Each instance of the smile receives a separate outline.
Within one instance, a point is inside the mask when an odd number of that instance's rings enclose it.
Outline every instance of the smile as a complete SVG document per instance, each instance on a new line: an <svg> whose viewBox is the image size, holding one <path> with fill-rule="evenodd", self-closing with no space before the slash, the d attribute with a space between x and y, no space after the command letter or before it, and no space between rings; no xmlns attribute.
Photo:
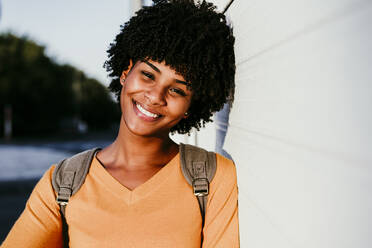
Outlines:
<svg viewBox="0 0 372 248"><path fill-rule="evenodd" d="M136 105L137 107L140 111L140 112L149 117L155 118L159 117L159 115L152 113L143 108L142 106L137 103Z"/></svg>
<svg viewBox="0 0 372 248"><path fill-rule="evenodd" d="M134 101L133 102L135 107L136 108L134 109L138 111L134 111L141 116L139 117L143 117L147 120L155 120L162 116L159 114L154 113L147 110L142 106L138 103Z"/></svg>

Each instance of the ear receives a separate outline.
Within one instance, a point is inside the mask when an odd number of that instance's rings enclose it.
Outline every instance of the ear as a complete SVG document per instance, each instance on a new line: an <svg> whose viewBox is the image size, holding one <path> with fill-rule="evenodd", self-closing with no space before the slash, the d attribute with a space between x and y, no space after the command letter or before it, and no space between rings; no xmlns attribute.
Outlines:
<svg viewBox="0 0 372 248"><path fill-rule="evenodd" d="M131 58L130 61L128 68L124 71L122 73L120 77L120 84L123 85L125 80L133 66L133 62Z"/></svg>
<svg viewBox="0 0 372 248"><path fill-rule="evenodd" d="M184 119L188 118L189 114L188 112L185 112L183 117Z"/></svg>

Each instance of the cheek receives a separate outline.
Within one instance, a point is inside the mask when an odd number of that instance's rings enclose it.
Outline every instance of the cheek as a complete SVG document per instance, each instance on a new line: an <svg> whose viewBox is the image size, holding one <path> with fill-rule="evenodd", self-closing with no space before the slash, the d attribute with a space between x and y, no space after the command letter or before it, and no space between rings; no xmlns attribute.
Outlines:
<svg viewBox="0 0 372 248"><path fill-rule="evenodd" d="M123 112L126 107L130 106L130 102L131 100L130 96L131 88L129 84L125 84L124 82L124 84L121 91L120 98L120 104L122 111Z"/></svg>
<svg viewBox="0 0 372 248"><path fill-rule="evenodd" d="M138 81L131 78L129 78L124 82L121 93L121 98L124 98L126 96L130 96L140 91L141 87L139 82Z"/></svg>
<svg viewBox="0 0 372 248"><path fill-rule="evenodd" d="M168 106L171 111L174 115L182 116L183 118L185 111L186 113L190 105L190 101L188 100L181 100L179 101L178 101L170 103L168 101Z"/></svg>

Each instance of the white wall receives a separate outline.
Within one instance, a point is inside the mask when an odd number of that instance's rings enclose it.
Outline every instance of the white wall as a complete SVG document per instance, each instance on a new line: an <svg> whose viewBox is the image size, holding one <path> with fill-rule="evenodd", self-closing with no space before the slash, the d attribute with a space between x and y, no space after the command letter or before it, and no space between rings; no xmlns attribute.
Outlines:
<svg viewBox="0 0 372 248"><path fill-rule="evenodd" d="M201 131L192 130L191 135L183 135L177 134L171 135L171 138L177 143L183 142L181 143L196 145L210 151L214 151L215 150L215 146L216 134L214 123L208 123L205 127L200 130Z"/></svg>
<svg viewBox="0 0 372 248"><path fill-rule="evenodd" d="M241 240L241 247L257 248L266 247L328 247L370 247L372 242L372 217L369 213L372 209L372 199L369 190L372 186L372 151L371 113L372 101L372 1L332 0L280 0L253 0L249 1L235 0L228 12L233 24L236 41L237 78L236 99L230 117L230 125L224 148L232 154L238 168Z"/></svg>
<svg viewBox="0 0 372 248"><path fill-rule="evenodd" d="M136 12L141 8L143 4L142 0L130 0L130 7L131 11L131 15L132 17L135 13Z"/></svg>

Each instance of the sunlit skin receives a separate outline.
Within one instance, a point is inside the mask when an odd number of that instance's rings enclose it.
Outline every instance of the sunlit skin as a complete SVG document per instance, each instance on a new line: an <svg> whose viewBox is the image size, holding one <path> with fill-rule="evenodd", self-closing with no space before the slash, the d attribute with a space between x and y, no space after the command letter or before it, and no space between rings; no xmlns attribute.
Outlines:
<svg viewBox="0 0 372 248"><path fill-rule="evenodd" d="M139 61L134 65L130 64L129 68L123 72L120 78L120 82L123 86L120 98L120 104L122 113L118 135L115 141L109 146L98 153L97 157L111 175L128 189L133 190L145 182L150 178L172 159L178 152L178 145L169 138L170 129L178 123L183 118L187 118L186 113L191 103L192 93L188 88L185 79L164 63L149 60L147 61Z"/></svg>

